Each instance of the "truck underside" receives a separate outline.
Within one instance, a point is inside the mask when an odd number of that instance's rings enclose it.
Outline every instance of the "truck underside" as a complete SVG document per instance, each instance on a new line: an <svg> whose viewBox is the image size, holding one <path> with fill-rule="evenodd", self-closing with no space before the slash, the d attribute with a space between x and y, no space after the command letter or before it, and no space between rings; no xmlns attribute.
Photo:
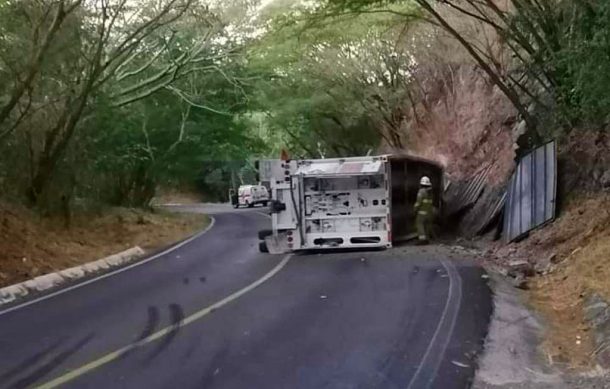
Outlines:
<svg viewBox="0 0 610 389"><path fill-rule="evenodd" d="M275 254L296 250L311 250L345 248L391 247L394 242L408 238L412 235L415 215L412 208L417 193L419 177L423 174L430 176L436 188L442 188L442 168L431 162L404 156L382 156L298 161L263 161L261 172L271 182L272 194L271 206L272 218L272 230L265 238L265 249ZM440 190L435 192L435 200L440 208Z"/></svg>

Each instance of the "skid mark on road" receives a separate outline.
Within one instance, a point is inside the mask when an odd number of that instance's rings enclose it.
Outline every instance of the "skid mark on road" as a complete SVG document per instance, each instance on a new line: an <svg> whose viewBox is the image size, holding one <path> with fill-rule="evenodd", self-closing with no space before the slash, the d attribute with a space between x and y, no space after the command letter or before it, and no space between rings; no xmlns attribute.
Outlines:
<svg viewBox="0 0 610 389"><path fill-rule="evenodd" d="M146 325L141 334L137 338L135 342L137 343L142 341L153 334L155 330L160 323L160 318L159 309L154 306L149 306L147 311L148 313ZM120 356L120 358L124 358L131 353L133 349L127 351Z"/></svg>
<svg viewBox="0 0 610 389"><path fill-rule="evenodd" d="M0 382L7 382L14 377L18 375L25 370L37 364L41 360L52 353L61 345L62 341L60 340L55 342L55 343L31 356L22 361L6 372L0 375Z"/></svg>
<svg viewBox="0 0 610 389"><path fill-rule="evenodd" d="M174 303L169 305L171 320L171 329L167 336L159 343L155 349L147 359L146 363L150 362L156 357L164 351L172 342L178 334L183 323L184 317L184 313L181 306Z"/></svg>
<svg viewBox="0 0 610 389"><path fill-rule="evenodd" d="M158 325L160 321L159 312L158 308L154 306L149 306L147 310L148 314L147 318L148 317L146 325L142 333L139 335L137 340L140 341L150 336L154 331Z"/></svg>
<svg viewBox="0 0 610 389"><path fill-rule="evenodd" d="M18 389L30 387L34 383L47 375L63 362L78 351L93 339L94 334L89 334L70 347L58 353L49 360L24 377L14 382L7 385L7 387Z"/></svg>
<svg viewBox="0 0 610 389"><path fill-rule="evenodd" d="M44 389L56 388L91 371L116 360L126 353L134 349L145 345L169 335L176 331L176 324L164 328L137 342L121 348L105 355L76 369L38 386L35 388ZM184 319L180 326L183 327L201 319L208 315L212 312L236 300L269 280L285 267L292 255L290 254L283 258L281 262L261 278L242 289L211 305L192 314Z"/></svg>

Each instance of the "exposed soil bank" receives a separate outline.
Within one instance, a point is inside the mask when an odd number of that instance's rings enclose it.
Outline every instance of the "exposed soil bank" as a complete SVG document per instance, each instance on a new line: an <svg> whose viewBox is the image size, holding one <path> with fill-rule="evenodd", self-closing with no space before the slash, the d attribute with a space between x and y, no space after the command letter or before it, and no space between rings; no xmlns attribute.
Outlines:
<svg viewBox="0 0 610 389"><path fill-rule="evenodd" d="M28 210L18 206L2 204L0 208L0 287L10 285L42 275L92 261L137 245L147 250L153 250L180 240L204 228L209 220L207 216L199 214L174 214L162 211L151 212L120 208L106 209L103 214L85 213L74 215L70 228L65 228L63 220L56 218L43 218Z"/></svg>
<svg viewBox="0 0 610 389"><path fill-rule="evenodd" d="M595 295L601 300L610 301L610 194L595 195L574 197L566 206L559 218L554 223L531 233L529 237L521 242L507 245L498 245L485 253L486 263L503 267L516 261L529 263L536 274L522 286L529 289L528 298L532 306L541 313L548 324L548 331L543 346L543 351L549 361L554 365L579 371L590 369L602 362L604 349L600 349L599 333L585 314L591 300Z"/></svg>

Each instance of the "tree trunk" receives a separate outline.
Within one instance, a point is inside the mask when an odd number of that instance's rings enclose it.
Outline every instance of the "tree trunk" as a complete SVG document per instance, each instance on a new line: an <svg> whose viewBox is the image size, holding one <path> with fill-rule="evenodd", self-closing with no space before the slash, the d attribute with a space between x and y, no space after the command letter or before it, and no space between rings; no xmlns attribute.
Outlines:
<svg viewBox="0 0 610 389"><path fill-rule="evenodd" d="M28 200L32 206L39 204L39 200L45 189L55 167L56 161L52 160L45 156L44 155L37 164L37 168L33 177L30 185L26 193Z"/></svg>
<svg viewBox="0 0 610 389"><path fill-rule="evenodd" d="M134 175L132 199L131 200L131 205L137 207L144 208L148 207L156 192L156 182L149 172L149 168L142 164L137 169Z"/></svg>

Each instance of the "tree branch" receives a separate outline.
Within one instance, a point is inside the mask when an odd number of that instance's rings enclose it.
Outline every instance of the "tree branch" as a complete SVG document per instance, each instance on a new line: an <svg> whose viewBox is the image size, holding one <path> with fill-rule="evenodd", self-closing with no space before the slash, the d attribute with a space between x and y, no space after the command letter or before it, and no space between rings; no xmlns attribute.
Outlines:
<svg viewBox="0 0 610 389"><path fill-rule="evenodd" d="M65 9L65 1L58 2L56 11L52 22L40 45L33 54L29 64L25 79L16 86L11 93L10 99L0 110L0 126L6 120L27 89L30 88L41 67L43 59L62 24L65 19L75 8L81 4L82 0L77 0L69 7Z"/></svg>

